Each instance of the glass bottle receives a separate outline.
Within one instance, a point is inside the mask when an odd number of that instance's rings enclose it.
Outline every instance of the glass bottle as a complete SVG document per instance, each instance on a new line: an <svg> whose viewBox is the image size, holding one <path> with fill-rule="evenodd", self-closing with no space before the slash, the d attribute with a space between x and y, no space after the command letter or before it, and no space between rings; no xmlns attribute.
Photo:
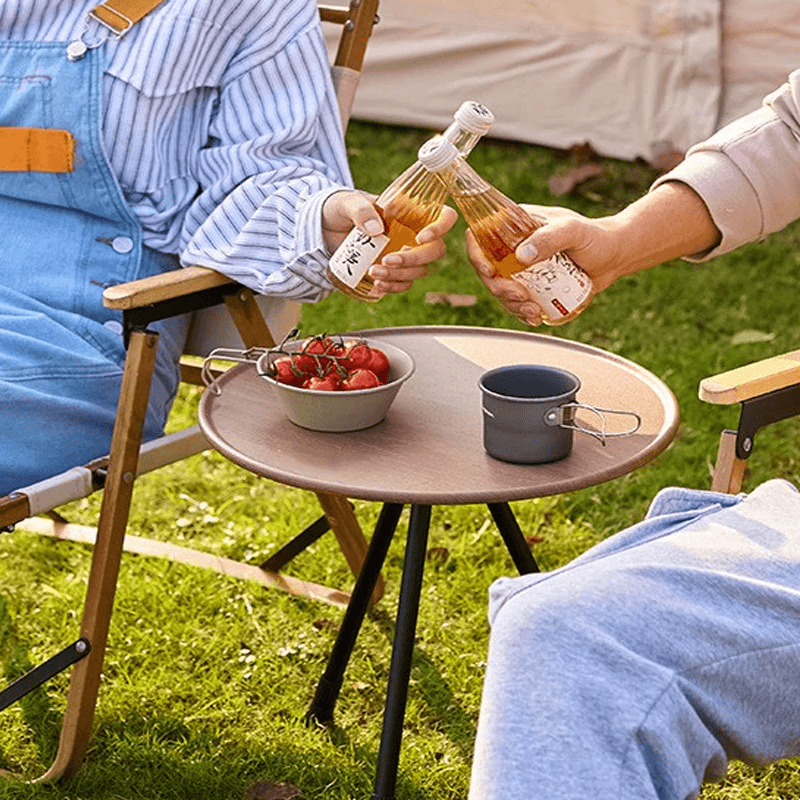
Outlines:
<svg viewBox="0 0 800 800"><path fill-rule="evenodd" d="M387 254L414 244L417 234L439 216L447 195L446 187L417 160L390 184L373 203L384 223L384 233L371 237L354 227L329 260L327 277L339 291L366 302L375 302L383 296L374 290L374 281L368 273L370 266ZM458 153L466 157L495 121L488 108L474 101L467 101L455 112L453 121L441 137L452 143Z"/></svg>
<svg viewBox="0 0 800 800"><path fill-rule="evenodd" d="M487 258L493 265L497 274L516 280L532 291L542 309L542 321L551 326L561 325L577 317L589 303L593 295L593 285L590 277L562 252L545 261L526 266L517 261L514 253L517 246L543 224L484 179L460 157L458 151L442 137L435 137L423 145L419 152L419 159L428 170L440 177Z"/></svg>

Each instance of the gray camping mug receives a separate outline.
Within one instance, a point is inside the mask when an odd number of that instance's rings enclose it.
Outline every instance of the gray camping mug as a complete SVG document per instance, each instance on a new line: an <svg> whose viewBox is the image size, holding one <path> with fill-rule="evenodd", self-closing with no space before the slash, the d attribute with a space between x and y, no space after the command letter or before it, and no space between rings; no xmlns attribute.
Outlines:
<svg viewBox="0 0 800 800"><path fill-rule="evenodd" d="M577 376L561 368L541 365L515 365L496 368L485 373L478 382L482 393L483 432L484 446L489 455L503 461L527 464L547 463L564 458L571 452L574 431L586 433L605 443L605 438L632 434L641 426L640 416L633 412L598 408L576 402L576 397L582 383ZM636 421L631 429L613 433L606 433L606 414L619 414L631 416ZM576 409L584 409L598 416L601 430L582 427L575 420Z"/></svg>

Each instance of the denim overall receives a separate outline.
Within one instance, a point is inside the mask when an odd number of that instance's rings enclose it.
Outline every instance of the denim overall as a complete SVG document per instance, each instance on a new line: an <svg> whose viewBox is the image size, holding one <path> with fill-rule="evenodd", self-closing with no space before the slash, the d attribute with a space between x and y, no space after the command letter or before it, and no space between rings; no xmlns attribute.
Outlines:
<svg viewBox="0 0 800 800"><path fill-rule="evenodd" d="M177 258L142 246L142 227L131 211L104 155L100 128L104 49L115 45L110 41L73 62L66 57L67 43L0 42L0 125L70 130L77 144L72 173L0 172L0 495L108 453L125 357L120 313L103 308L102 294L105 287L177 268ZM186 319L177 319L153 327L161 333L144 438L159 436L178 385L177 362L185 339Z"/></svg>

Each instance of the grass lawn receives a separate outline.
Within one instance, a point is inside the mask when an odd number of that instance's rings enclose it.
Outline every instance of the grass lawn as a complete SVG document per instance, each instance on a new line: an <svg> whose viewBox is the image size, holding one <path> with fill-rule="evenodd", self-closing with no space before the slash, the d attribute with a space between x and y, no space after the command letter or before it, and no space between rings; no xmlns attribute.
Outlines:
<svg viewBox="0 0 800 800"><path fill-rule="evenodd" d="M242 798L257 782L291 783L308 799L347 800L371 795L402 555L402 537L396 537L386 565L387 595L363 626L330 730L305 725L302 718L342 617L339 609L159 560L125 555L92 740L85 767L75 780L54 787L0 781L0 798L83 800L228 800ZM623 479L565 496L514 503L514 509L543 569L555 568L615 531L640 519L654 493L668 484L707 488L720 429L736 425L737 409L705 406L695 396L701 378L752 360L799 348L800 227L794 227L705 265L676 262L618 282L573 323L545 333L601 347L642 364L668 383L680 402L682 422L676 442L651 465ZM486 600L488 585L513 569L484 507L467 506L434 509L397 793L398 800L455 800L466 796L487 639ZM257 479L210 451L138 482L129 532L257 563L319 514L314 496ZM89 562L89 549L20 532L0 537L0 659L7 682L75 639ZM464 255L462 222L448 238L449 254L410 292L368 306L338 295L303 310L301 333L342 332L381 325L454 324L522 329L483 289ZM487 139L475 151L470 161L501 189L519 201L566 205L593 216L615 211L645 190L656 174L646 165L603 160L604 171L560 199L550 193L547 180L576 166L576 154ZM0 767L35 778L54 756L67 676L62 675L3 713L0 731ZM356 185L376 193L412 161L429 132L354 122L347 137ZM800 797L800 761L759 769L735 765L727 782L703 789L702 800L768 800ZM746 488L767 477L797 478L800 441L796 424L790 420L759 433ZM351 579L332 537L325 537L291 564L289 572L320 583L348 587ZM427 291L477 295L477 303L467 308L425 304ZM185 389L175 405L173 425L194 416L198 393ZM69 518L90 524L99 503L96 497L69 507ZM370 530L379 511L376 504L358 502L355 508L365 530Z"/></svg>

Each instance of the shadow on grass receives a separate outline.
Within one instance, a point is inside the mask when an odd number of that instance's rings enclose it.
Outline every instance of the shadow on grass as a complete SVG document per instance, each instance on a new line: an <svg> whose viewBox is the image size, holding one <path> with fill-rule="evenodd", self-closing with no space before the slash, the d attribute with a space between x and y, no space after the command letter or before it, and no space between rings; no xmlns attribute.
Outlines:
<svg viewBox="0 0 800 800"><path fill-rule="evenodd" d="M22 711L23 719L35 748L40 754L43 763L51 763L57 751L60 732L61 715L53 708L51 700L46 691L46 683L25 695L17 701ZM10 684L28 672L35 666L30 660L28 647L20 641L10 616L6 599L0 595L0 658L4 666L3 672L6 684ZM0 765L13 772L18 766L4 753L0 752Z"/></svg>
<svg viewBox="0 0 800 800"><path fill-rule="evenodd" d="M457 696L432 657L416 643L413 654L410 681L414 691L423 701L427 709L425 720L426 727L434 728L444 734L465 760L471 759L477 720L465 711ZM381 608L372 608L367 618L385 637L386 653L390 653L394 636L395 618L390 612ZM334 720L329 723L308 722L309 726L325 730L333 746L342 749L352 746L346 729L336 724L334 711ZM383 715L389 666L377 697L381 719ZM377 741L375 751L358 753L363 760L373 763L377 760ZM410 724L406 714L406 727Z"/></svg>

